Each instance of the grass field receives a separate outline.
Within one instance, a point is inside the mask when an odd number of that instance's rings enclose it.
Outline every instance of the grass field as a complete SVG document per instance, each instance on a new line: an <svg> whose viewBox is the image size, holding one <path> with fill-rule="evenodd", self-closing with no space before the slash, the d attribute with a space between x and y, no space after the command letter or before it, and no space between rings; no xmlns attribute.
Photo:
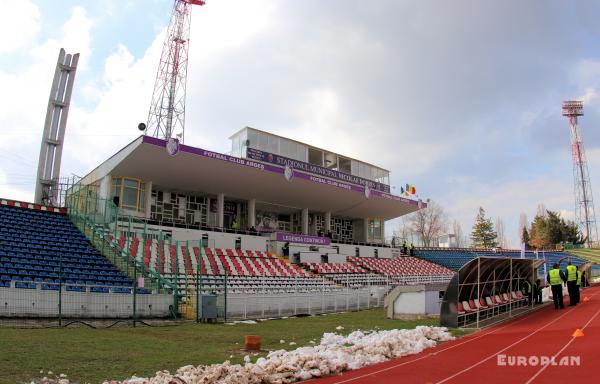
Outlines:
<svg viewBox="0 0 600 384"><path fill-rule="evenodd" d="M418 325L437 325L437 320L405 321L384 319L382 308L368 311L335 314L331 315L266 321L255 324L218 325L202 324L189 324L174 326L100 329L80 328L52 329L28 329L0 328L0 383L30 382L33 378L41 378L40 370L51 371L57 375L64 372L72 382L97 383L107 379L123 379L133 375L142 376L152 375L158 370L174 370L181 366L217 363L225 361L240 362L246 354L242 349L245 335L254 334L262 336L264 350L292 349L309 344L312 339L318 343L323 332L349 333L353 330L412 328ZM335 331L340 324L345 330ZM296 346L290 346L288 342L296 342ZM286 344L279 343L282 338Z"/></svg>
<svg viewBox="0 0 600 384"><path fill-rule="evenodd" d="M592 262L598 264L600 264L600 249L585 249L581 248L583 249L576 249L568 250L568 252L576 256L581 258Z"/></svg>

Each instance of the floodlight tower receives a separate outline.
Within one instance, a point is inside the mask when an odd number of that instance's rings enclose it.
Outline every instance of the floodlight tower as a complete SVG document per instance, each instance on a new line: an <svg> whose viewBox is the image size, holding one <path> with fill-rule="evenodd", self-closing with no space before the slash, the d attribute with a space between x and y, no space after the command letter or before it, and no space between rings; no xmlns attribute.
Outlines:
<svg viewBox="0 0 600 384"><path fill-rule="evenodd" d="M583 116L583 101L564 101L562 105L562 115L568 117L571 137L574 179L575 207L576 222L579 226L585 238L586 245L589 247L596 244L598 239L592 191L583 143L578 125L578 116Z"/></svg>
<svg viewBox="0 0 600 384"><path fill-rule="evenodd" d="M41 144L37 174L37 179L34 199L35 203L54 206L58 205L60 196L58 188L63 146L67 120L76 71L79 58L79 54L68 54L61 47L57 62L49 99Z"/></svg>
<svg viewBox="0 0 600 384"><path fill-rule="evenodd" d="M183 142L184 138L186 85L191 15L191 9L193 5L203 6L206 2L202 0L175 0L169 26L166 35L157 73L145 133L155 137L167 140L177 137Z"/></svg>

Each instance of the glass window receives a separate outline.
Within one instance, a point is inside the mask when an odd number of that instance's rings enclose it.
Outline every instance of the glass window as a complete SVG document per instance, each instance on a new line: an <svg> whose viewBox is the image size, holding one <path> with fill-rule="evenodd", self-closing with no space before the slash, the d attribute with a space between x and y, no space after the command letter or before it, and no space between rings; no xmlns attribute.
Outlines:
<svg viewBox="0 0 600 384"><path fill-rule="evenodd" d="M381 233L381 220L379 219L369 219L369 224L368 231L369 239L374 240L379 240L382 238Z"/></svg>
<svg viewBox="0 0 600 384"><path fill-rule="evenodd" d="M271 135L267 135L268 141L268 146L266 150L268 152L277 154L278 152L279 154L279 138Z"/></svg>
<svg viewBox="0 0 600 384"><path fill-rule="evenodd" d="M248 136L247 136L249 143L249 147L254 148L261 149L258 147L259 141L258 133L252 130L248 130Z"/></svg>
<svg viewBox="0 0 600 384"><path fill-rule="evenodd" d="M337 155L336 155L332 153L325 153L325 167L331 169L337 170L338 168Z"/></svg>
<svg viewBox="0 0 600 384"><path fill-rule="evenodd" d="M137 189L139 185L139 181L137 180L129 179L125 179L125 184L123 185L127 188L133 188Z"/></svg>
<svg viewBox="0 0 600 384"><path fill-rule="evenodd" d="M323 152L319 150L312 148L308 148L308 161L311 165L312 164L320 166L323 166Z"/></svg>
<svg viewBox="0 0 600 384"><path fill-rule="evenodd" d="M351 160L340 156L338 156L338 159L339 171L349 174L352 174L352 164Z"/></svg>
<svg viewBox="0 0 600 384"><path fill-rule="evenodd" d="M146 202L145 193L145 187L146 189L145 183L140 183L139 196L139 210L141 211L145 211L145 200Z"/></svg>
<svg viewBox="0 0 600 384"><path fill-rule="evenodd" d="M139 180L130 178L113 178L112 197L119 196L119 205L124 208L143 212L145 209L145 199L146 195L145 190L146 185Z"/></svg>
<svg viewBox="0 0 600 384"><path fill-rule="evenodd" d="M265 151L268 151L268 147L269 145L268 141L269 137L266 135L262 133L257 133L258 135L258 149Z"/></svg>
<svg viewBox="0 0 600 384"><path fill-rule="evenodd" d="M137 203L138 193L137 189L129 188L124 188L123 195L123 196L121 200L121 205L124 207L136 209L137 207Z"/></svg>

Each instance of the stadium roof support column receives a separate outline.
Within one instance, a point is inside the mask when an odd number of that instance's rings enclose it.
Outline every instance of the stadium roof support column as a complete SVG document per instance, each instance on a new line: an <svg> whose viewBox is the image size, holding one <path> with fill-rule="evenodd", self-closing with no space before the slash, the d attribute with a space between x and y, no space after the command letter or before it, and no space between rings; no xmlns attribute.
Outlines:
<svg viewBox="0 0 600 384"><path fill-rule="evenodd" d="M224 225L224 203L225 197L224 193L219 193L217 197L217 226L222 228Z"/></svg>
<svg viewBox="0 0 600 384"><path fill-rule="evenodd" d="M331 231L331 212L329 211L330 212L325 212L325 224L324 229L325 233L329 233L327 232Z"/></svg>
<svg viewBox="0 0 600 384"><path fill-rule="evenodd" d="M308 208L303 208L302 211L301 219L302 227L302 233L306 235L308 235L309 223L309 213Z"/></svg>
<svg viewBox="0 0 600 384"><path fill-rule="evenodd" d="M369 224L369 220L368 218L364 218L363 221L363 234L364 242L369 242L368 230Z"/></svg>
<svg viewBox="0 0 600 384"><path fill-rule="evenodd" d="M255 227L256 223L256 199L252 199L248 200L248 225L251 229L251 227Z"/></svg>

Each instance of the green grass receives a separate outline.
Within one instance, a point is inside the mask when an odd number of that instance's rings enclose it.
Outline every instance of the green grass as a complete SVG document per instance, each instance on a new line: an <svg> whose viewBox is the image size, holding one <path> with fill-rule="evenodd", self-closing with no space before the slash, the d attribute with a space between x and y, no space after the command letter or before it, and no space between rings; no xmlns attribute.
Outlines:
<svg viewBox="0 0 600 384"><path fill-rule="evenodd" d="M40 370L51 371L55 374L65 373L73 382L97 383L107 379L123 379L134 375L146 377L164 369L172 372L181 366L217 363L230 360L234 363L241 362L246 353L242 350L245 335L255 334L262 336L264 350L291 349L308 344L312 340L318 342L323 332L336 332L335 328L341 324L345 329L337 332L347 333L359 329L366 330L379 329L412 328L418 325L437 325L437 319L414 321L404 321L385 319L381 309L321 316L267 321L252 325L240 324L233 325L187 324L176 326L98 329L82 328L50 329L28 329L0 328L0 383L28 382L35 378L41 378ZM297 346L289 347L291 341L297 342ZM464 331L452 331L457 336ZM280 344L281 339L286 340L286 344Z"/></svg>
<svg viewBox="0 0 600 384"><path fill-rule="evenodd" d="M583 249L576 249L568 250L568 252L576 256L594 263L599 264L600 264L600 249L585 249L581 248Z"/></svg>

